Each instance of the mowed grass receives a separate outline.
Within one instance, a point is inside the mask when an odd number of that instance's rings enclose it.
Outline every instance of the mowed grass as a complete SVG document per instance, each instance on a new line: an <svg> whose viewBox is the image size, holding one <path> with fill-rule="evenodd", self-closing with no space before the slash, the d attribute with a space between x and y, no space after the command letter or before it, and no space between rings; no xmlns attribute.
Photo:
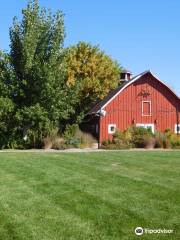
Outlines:
<svg viewBox="0 0 180 240"><path fill-rule="evenodd" d="M158 239L180 239L180 197L179 193L180 189L180 152L130 152L107 152L85 153L0 153L0 239L5 240L26 240L30 239L37 240L75 240L93 240L100 239L107 240ZM174 234L145 234L142 236L135 236L134 229L138 226L153 229L174 229Z"/></svg>

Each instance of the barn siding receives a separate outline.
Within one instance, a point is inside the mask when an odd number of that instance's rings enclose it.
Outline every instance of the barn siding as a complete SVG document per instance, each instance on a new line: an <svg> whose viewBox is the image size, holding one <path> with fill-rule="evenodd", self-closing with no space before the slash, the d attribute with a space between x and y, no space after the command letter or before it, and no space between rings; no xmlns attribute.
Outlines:
<svg viewBox="0 0 180 240"><path fill-rule="evenodd" d="M174 133L174 126L177 122L177 116L176 109L178 109L179 120L180 118L180 112L179 99L169 90L161 83L154 78L151 74L148 74L143 76L138 80L130 85L126 88L103 109L106 111L106 116L100 118L100 143L105 139L112 139L112 134L108 134L108 124L116 124L118 129L124 130L131 126L134 118L136 123L151 123L155 125L155 130L159 131L163 131L169 127ZM152 107L152 116L142 116L142 101L151 101ZM139 95L142 90L149 91L150 95L145 97ZM155 124L155 120L158 120L157 124Z"/></svg>

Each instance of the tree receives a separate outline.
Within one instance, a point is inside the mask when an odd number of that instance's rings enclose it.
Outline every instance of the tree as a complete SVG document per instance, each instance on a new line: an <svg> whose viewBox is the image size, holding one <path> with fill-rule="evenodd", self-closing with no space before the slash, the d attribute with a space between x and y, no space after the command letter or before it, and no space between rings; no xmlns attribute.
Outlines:
<svg viewBox="0 0 180 240"><path fill-rule="evenodd" d="M69 88L73 88L77 95L78 100L78 104L76 106L76 115L81 113L83 118L85 112L87 112L93 103L99 99L103 99L107 95L109 91L117 87L120 73L120 69L119 65L108 56L97 46L92 46L90 43L80 42L76 45L72 46L67 49L67 54L66 58L67 64L67 70L66 81Z"/></svg>
<svg viewBox="0 0 180 240"><path fill-rule="evenodd" d="M32 0L28 2L27 8L22 10L22 19L19 23L15 16L10 32L10 53L0 51L0 141L7 146L18 143L22 146L31 146L35 147L39 146L43 137L46 137L53 128L58 128L63 129L67 123L80 122L92 103L98 99L102 99L109 91L117 86L120 69L117 63L114 61L97 47L82 42L67 49L63 48L65 34L64 27L64 18L63 14L60 10L54 15L39 6L38 0Z"/></svg>
<svg viewBox="0 0 180 240"><path fill-rule="evenodd" d="M10 129L11 129L12 120L13 120L15 106L11 97L12 95L12 90L10 86L9 85L10 81L13 77L13 73L10 67L9 62L8 55L0 50L0 145L1 147L5 147L7 145L9 136L11 135Z"/></svg>
<svg viewBox="0 0 180 240"><path fill-rule="evenodd" d="M35 130L35 126L39 127L38 121L41 119L43 129L43 134L49 131L45 127L54 126L54 127L58 126L73 113L73 109L71 101L69 97L69 89L65 82L64 50L63 46L65 34L64 29L64 20L62 12L59 11L53 16L50 11L46 12L45 8L40 8L37 0L33 0L28 3L27 8L22 11L23 16L21 22L18 22L17 18L14 18L13 25L10 31L10 52L8 55L8 64L4 65L7 73L12 72L11 76L8 83L8 88L12 90L12 99L16 107L16 115L15 117L23 134L28 127ZM24 119L25 115L27 118L27 112L31 116L25 120ZM40 114L42 114L42 118L39 118Z"/></svg>

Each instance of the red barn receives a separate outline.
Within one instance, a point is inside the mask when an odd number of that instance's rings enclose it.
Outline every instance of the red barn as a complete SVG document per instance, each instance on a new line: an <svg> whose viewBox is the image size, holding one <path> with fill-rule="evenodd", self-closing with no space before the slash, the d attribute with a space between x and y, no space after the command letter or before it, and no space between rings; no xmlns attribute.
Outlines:
<svg viewBox="0 0 180 240"><path fill-rule="evenodd" d="M116 129L124 130L132 125L141 126L147 128L151 128L152 132L159 131L164 131L168 128L177 134L180 133L180 98L165 84L160 80L150 71L146 71L132 78L130 71L125 70L121 73L121 77L120 81L122 82L119 87L108 94L107 97L94 106L88 114L88 120L86 124L86 130L90 132L98 138L99 143L100 145L104 139L111 139Z"/></svg>

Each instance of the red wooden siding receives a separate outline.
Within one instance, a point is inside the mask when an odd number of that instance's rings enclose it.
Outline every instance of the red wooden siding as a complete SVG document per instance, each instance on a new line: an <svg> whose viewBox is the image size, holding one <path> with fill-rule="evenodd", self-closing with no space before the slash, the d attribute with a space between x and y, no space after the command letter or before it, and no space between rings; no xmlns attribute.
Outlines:
<svg viewBox="0 0 180 240"><path fill-rule="evenodd" d="M180 123L180 102L178 98L165 86L154 77L150 74L146 74L138 80L131 84L127 87L119 94L104 108L103 108L106 112L106 116L100 118L100 143L105 139L112 139L112 134L108 134L108 124L116 124L117 128L121 130L125 130L134 123L136 124L140 123L145 124L154 124L155 130L159 131L163 131L169 127L174 133L174 128L178 120ZM148 114L150 111L150 106L147 102L151 102L151 114ZM144 105L144 113L148 113L146 114L142 114L143 107ZM148 104L143 105L143 101Z"/></svg>

